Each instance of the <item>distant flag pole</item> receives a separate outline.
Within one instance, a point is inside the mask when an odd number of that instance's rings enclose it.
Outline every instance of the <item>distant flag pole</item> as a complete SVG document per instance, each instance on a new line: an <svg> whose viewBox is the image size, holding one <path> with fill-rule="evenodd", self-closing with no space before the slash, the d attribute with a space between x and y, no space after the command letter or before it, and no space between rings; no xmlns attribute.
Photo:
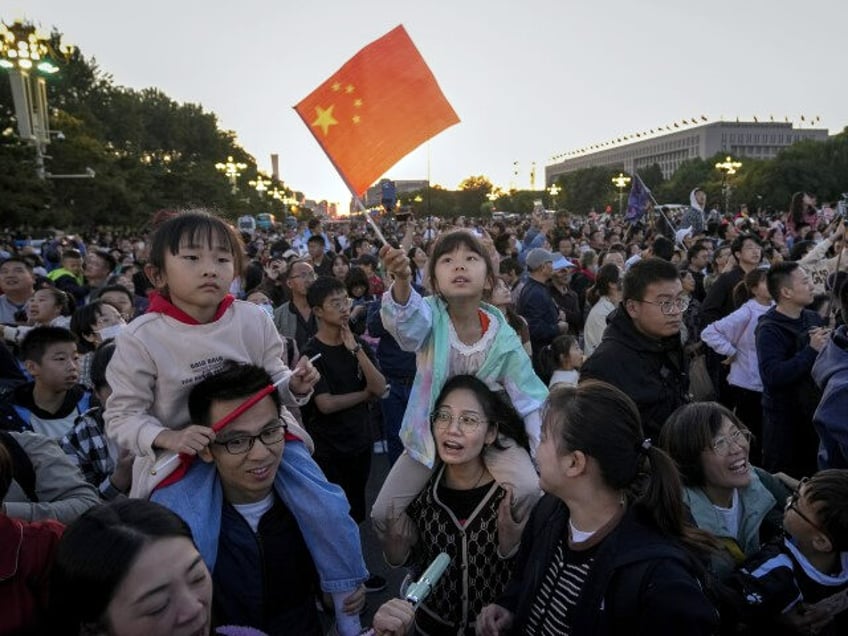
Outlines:
<svg viewBox="0 0 848 636"><path fill-rule="evenodd" d="M658 212L666 222L669 228L673 230L674 226L670 221L652 194L650 190L644 183L638 173L633 172L631 191L628 197L628 201L627 210L625 214L625 219L632 224L638 222L651 207Z"/></svg>
<svg viewBox="0 0 848 636"><path fill-rule="evenodd" d="M399 25L387 34L365 46L294 108L329 158L361 209L366 209L361 199L367 188L408 153L446 128L459 122L459 118L443 94L431 71L403 27ZM366 218L376 230L376 225L366 212ZM378 230L378 236L385 244L385 239Z"/></svg>

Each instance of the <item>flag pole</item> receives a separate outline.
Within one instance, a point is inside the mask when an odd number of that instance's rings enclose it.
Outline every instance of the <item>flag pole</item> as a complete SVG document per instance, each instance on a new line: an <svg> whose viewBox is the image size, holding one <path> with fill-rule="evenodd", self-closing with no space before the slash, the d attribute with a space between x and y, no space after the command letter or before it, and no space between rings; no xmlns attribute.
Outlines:
<svg viewBox="0 0 848 636"><path fill-rule="evenodd" d="M654 205L654 209L661 215L666 222L669 228L674 229L674 226L662 210L662 206L660 206L653 195L652 191L645 186L644 182L638 174L635 170L633 174L642 184L643 189L647 192L651 200Z"/></svg>

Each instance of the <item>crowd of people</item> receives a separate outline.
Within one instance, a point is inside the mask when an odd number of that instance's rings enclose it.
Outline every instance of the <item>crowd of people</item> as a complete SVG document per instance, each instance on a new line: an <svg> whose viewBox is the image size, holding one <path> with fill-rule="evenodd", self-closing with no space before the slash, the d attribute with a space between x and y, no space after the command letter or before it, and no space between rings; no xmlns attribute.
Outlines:
<svg viewBox="0 0 848 636"><path fill-rule="evenodd" d="M698 188L679 218L659 209L633 222L608 214L577 215L540 209L513 221L469 218L311 220L292 226L240 234L221 217L201 209L157 213L146 232L53 233L44 240L10 232L0 243L0 633L99 634L322 634L329 626L343 636L358 634L839 634L848 631L848 256L843 216L805 192L794 195L786 213L710 213ZM385 564L365 562L360 529L373 523L388 565L408 570L404 588L362 625L367 593L384 589ZM450 562L424 599L413 582L444 552ZM374 501L365 495L373 461L381 453L392 465Z"/></svg>

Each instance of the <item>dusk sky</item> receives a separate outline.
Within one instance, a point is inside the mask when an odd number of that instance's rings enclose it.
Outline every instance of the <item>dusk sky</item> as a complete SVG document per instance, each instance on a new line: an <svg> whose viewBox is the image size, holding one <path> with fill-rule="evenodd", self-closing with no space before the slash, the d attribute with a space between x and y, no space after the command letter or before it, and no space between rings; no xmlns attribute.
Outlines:
<svg viewBox="0 0 848 636"><path fill-rule="evenodd" d="M7 0L0 5L0 18L7 22L23 16L47 29L55 26L119 84L138 89L155 86L177 101L198 103L218 116L221 127L235 131L242 146L270 173L270 153L279 153L281 179L310 198L347 203L350 194L293 107L363 46L403 23L461 120L406 157L385 175L397 179L427 179L429 169L431 182L453 189L468 175L486 175L496 186L529 188L531 163L536 161L536 188L544 186L544 168L555 154L705 114L712 121L776 117L777 121L822 117L818 125L836 133L848 124L848 83L845 72L848 3L844 0L716 0L712 2L595 0L417 0L238 1L225 3L191 0L129 2L110 0Z"/></svg>

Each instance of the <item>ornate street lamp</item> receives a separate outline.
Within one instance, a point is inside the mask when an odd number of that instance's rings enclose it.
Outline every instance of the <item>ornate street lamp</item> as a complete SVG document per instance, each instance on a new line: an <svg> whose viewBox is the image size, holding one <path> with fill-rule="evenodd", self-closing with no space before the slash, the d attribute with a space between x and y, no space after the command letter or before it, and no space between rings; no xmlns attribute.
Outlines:
<svg viewBox="0 0 848 636"><path fill-rule="evenodd" d="M262 174L258 172L256 180L249 181L249 185L255 188L260 198L264 197L264 193L268 190L268 185L272 184L270 179L263 178Z"/></svg>
<svg viewBox="0 0 848 636"><path fill-rule="evenodd" d="M738 170L742 167L742 163L738 161L732 160L731 156L727 156L724 162L716 162L715 168L721 171L723 175L722 186L725 202L725 207L724 211L726 214L729 210L730 205L731 187L729 177L737 173Z"/></svg>
<svg viewBox="0 0 848 636"><path fill-rule="evenodd" d="M18 20L9 25L0 21L0 68L8 69L19 135L22 139L34 144L36 151L36 171L39 178L74 177L78 175L51 175L46 172L44 164L45 146L50 143L50 136L45 75L53 75L60 70L57 63L69 59L74 50L73 46L60 43L57 51L49 37L43 34L32 24ZM82 176L88 178L88 171Z"/></svg>
<svg viewBox="0 0 848 636"><path fill-rule="evenodd" d="M552 206L555 210L556 207L558 194L562 191L562 188L555 183L554 183L546 190L552 198Z"/></svg>
<svg viewBox="0 0 848 636"><path fill-rule="evenodd" d="M237 180L241 173L247 166L247 164L240 162L235 162L232 156L228 156L226 163L216 163L215 168L226 176L230 180L232 188L232 193L236 194L238 190L237 185Z"/></svg>
<svg viewBox="0 0 848 636"><path fill-rule="evenodd" d="M620 172L617 177L612 178L612 182L614 186L618 189L619 209L619 214L623 214L623 192L626 187L630 184L631 178L627 176Z"/></svg>

